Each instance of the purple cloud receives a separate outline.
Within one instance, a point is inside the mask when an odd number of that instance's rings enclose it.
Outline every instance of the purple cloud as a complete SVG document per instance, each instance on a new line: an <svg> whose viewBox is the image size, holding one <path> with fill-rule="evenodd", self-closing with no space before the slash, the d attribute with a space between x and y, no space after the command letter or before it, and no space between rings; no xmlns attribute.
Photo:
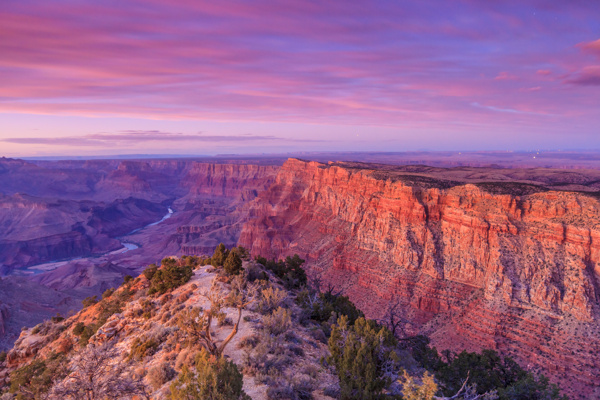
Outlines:
<svg viewBox="0 0 600 400"><path fill-rule="evenodd" d="M597 105L590 101L587 86L598 84L598 76L590 60L598 56L597 22L600 17L600 5L588 2L503 1L499 2L464 0L451 3L446 0L350 2L228 1L207 3L194 1L134 0L126 2L73 0L53 1L6 1L0 12L0 112L65 115L136 117L173 120L258 121L371 126L399 126L407 133L422 130L444 132L453 123L470 132L490 131L501 135L502 131L534 127L539 131L572 129L574 118L592 129L596 123ZM78 143L82 145L120 141L160 141L159 135L120 133L103 136L99 134L73 138L13 138L4 140L14 143ZM164 136L176 141L224 141L221 136L171 134ZM239 140L279 140L267 136ZM548 114L562 119L548 122Z"/></svg>
<svg viewBox="0 0 600 400"><path fill-rule="evenodd" d="M573 84L586 86L591 85L593 86L600 85L600 65L595 66L589 66L585 67L580 71L574 74L567 79L566 82Z"/></svg>

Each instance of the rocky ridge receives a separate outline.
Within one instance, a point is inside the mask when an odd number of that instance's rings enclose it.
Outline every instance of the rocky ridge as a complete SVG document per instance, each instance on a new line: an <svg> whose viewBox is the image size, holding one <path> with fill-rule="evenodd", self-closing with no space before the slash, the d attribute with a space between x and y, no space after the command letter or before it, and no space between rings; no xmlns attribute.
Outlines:
<svg viewBox="0 0 600 400"><path fill-rule="evenodd" d="M201 349L182 328L179 319L186 316L185 312L196 308L213 310L208 295L213 292L224 299L231 290L233 283L209 265L197 267L188 282L164 294L149 295L150 282L143 274L112 292L105 294L100 302L90 305L67 319L46 321L30 329L24 329L13 347L0 362L0 391L8 389L13 371L43 360L48 367L57 353L62 367L69 367L83 353L107 344L115 351L108 362L126 366L127 375L141 383L149 399L167 399L170 392L169 386L185 366L193 365L193 357ZM319 325L298 323L299 308L280 284L270 282L269 287L282 294L276 305L290 311L291 319L283 332L266 334L265 310L259 305L260 295L254 297L255 301L242 311L239 329L224 351L224 356L238 365L244 372L243 388L252 399L268 399L267 390L278 382L309 382L308 386L315 399L331 399L323 394L323 387L334 384L335 379L331 372L319 364L319 359L327 355L327 346ZM219 324L213 322L211 330L216 343L222 343L232 330L233 323L238 320L238 309L224 306ZM55 389L65 377L56 371L52 385ZM275 370L256 371L263 364L277 366ZM96 376L98 380L106 378L114 367ZM45 395L58 399L47 384ZM86 331L95 324L100 325L91 336ZM247 270L256 264L246 260L243 265ZM123 394L122 398L140 398ZM266 271L273 282L277 279Z"/></svg>

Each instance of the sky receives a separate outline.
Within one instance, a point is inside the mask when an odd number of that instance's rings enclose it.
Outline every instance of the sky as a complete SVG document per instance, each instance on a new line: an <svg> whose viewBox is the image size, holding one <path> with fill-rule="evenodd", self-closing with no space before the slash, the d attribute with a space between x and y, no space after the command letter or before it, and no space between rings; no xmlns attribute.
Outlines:
<svg viewBox="0 0 600 400"><path fill-rule="evenodd" d="M2 0L0 7L0 156L16 157L61 155L76 156L114 154L177 154L262 153L304 151L518 150L539 149L600 149L600 2L596 0L546 0L294 1L100 0Z"/></svg>

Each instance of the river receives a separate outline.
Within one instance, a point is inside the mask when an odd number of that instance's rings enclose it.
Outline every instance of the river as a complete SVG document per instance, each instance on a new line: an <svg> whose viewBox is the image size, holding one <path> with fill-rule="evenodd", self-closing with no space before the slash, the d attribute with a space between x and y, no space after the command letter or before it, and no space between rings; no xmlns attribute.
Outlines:
<svg viewBox="0 0 600 400"><path fill-rule="evenodd" d="M115 238L121 242L122 248L104 253L86 257L75 257L67 259L52 261L31 266L13 271L13 275L35 275L53 270L62 266L70 262L85 259L93 259L109 255L122 254L140 247L138 244L126 241L126 237L152 226L158 225L171 217L174 213L171 207L168 207L168 212L160 220L134 230L123 236Z"/></svg>

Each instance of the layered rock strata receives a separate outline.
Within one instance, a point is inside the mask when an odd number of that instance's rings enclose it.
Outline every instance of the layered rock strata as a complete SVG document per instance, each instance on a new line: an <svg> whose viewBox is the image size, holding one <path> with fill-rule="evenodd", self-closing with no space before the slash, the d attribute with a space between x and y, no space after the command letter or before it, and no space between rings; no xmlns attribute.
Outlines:
<svg viewBox="0 0 600 400"><path fill-rule="evenodd" d="M529 190L529 194L516 196L504 182L465 184L370 169L289 159L284 165L272 186L258 197L250 211L253 219L244 226L239 243L256 255L280 257L297 253L309 260L310 274L342 289L372 318L382 317L390 303L400 303L403 314L409 321L404 328L409 333L425 333L431 336L435 345L453 350L491 348L513 356L526 367L547 373L566 390L577 396L600 396L599 318L600 266L600 203L594 195L571 192Z"/></svg>

